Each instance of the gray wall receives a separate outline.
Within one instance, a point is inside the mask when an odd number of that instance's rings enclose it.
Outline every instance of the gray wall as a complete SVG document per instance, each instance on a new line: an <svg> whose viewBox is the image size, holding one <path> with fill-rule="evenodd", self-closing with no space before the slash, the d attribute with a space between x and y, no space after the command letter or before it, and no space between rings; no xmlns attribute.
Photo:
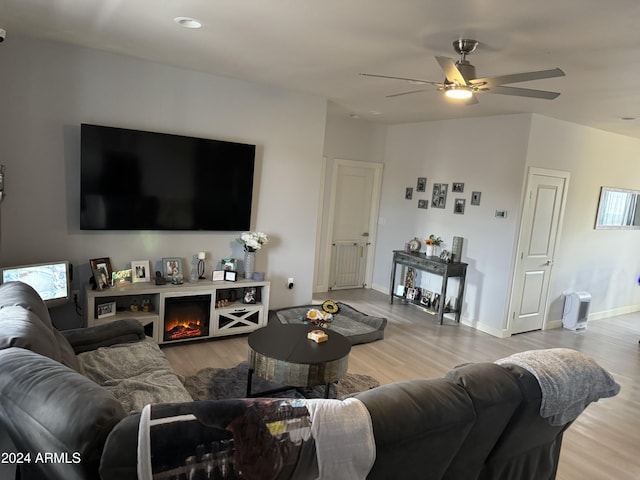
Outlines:
<svg viewBox="0 0 640 480"><path fill-rule="evenodd" d="M6 165L6 198L2 205L0 264L7 265L66 259L75 264L79 272L75 287L89 278L88 259L109 256L115 269L125 269L132 260L151 260L152 264L164 257L181 257L188 267L194 253L205 250L209 256L207 273L220 258L232 256L242 259L242 248L234 241L238 233L150 232L88 232L79 230L79 125L84 122L257 144L257 155L252 228L269 233L271 242L257 254L257 271L267 271L272 284L271 306L276 307L306 303L311 299L318 188L317 178L321 170L326 111L325 99L261 85L184 70L122 56L60 44L15 37L2 46L0 58L2 76L0 130L0 162ZM286 288L287 277L295 277L296 285L292 291ZM135 186L136 178L123 178L122 182Z"/></svg>

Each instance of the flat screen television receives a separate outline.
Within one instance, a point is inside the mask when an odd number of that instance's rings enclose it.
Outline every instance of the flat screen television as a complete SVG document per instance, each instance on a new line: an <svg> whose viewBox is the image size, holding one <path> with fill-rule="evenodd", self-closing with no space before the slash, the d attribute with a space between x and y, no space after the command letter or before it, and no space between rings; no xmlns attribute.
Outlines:
<svg viewBox="0 0 640 480"><path fill-rule="evenodd" d="M19 281L27 284L34 288L48 307L58 306L69 301L71 297L71 285L69 262L67 261L54 262L6 267L2 267L2 283L14 281Z"/></svg>
<svg viewBox="0 0 640 480"><path fill-rule="evenodd" d="M250 228L255 156L255 145L87 124L81 124L81 142L80 229L85 230L167 230L244 231Z"/></svg>

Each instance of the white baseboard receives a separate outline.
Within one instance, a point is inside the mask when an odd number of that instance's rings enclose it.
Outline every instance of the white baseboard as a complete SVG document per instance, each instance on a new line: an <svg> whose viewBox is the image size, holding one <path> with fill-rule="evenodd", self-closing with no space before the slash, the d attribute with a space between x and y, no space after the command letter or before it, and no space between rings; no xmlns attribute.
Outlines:
<svg viewBox="0 0 640 480"><path fill-rule="evenodd" d="M478 321L473 321L466 318L461 318L461 324L468 326L498 338L508 338L511 334L505 329L500 329L483 323Z"/></svg>
<svg viewBox="0 0 640 480"><path fill-rule="evenodd" d="M640 305L636 305L634 306L630 306L604 311L593 313L588 314L588 321L595 320L599 320L615 316L633 313L640 311Z"/></svg>

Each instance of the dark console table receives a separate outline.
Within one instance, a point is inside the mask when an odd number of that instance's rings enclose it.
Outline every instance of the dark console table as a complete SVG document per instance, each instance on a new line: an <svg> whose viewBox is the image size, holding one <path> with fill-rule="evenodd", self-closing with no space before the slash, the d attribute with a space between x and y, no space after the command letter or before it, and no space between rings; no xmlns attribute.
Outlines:
<svg viewBox="0 0 640 480"><path fill-rule="evenodd" d="M390 289L389 293L391 305L395 297L400 298L419 306L429 313L436 315L441 325L443 324L443 317L445 313L453 313L455 316L455 321L459 323L464 294L467 264L460 262L448 263L435 256L427 256L423 253L409 252L398 250L393 252L393 263L391 273ZM419 301L415 302L407 299L403 296L398 295L393 291L396 283L396 270L398 265L402 265L442 277L442 285L440 293L440 301L437 310L431 310L422 306ZM449 309L446 309L446 304L448 280L454 277L459 278L459 284L456 305Z"/></svg>

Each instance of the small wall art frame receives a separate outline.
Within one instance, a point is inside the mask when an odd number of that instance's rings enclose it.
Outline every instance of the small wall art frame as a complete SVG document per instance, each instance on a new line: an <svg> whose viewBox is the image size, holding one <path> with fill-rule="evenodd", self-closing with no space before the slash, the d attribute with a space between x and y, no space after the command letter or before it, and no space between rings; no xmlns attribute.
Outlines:
<svg viewBox="0 0 640 480"><path fill-rule="evenodd" d="M413 197L413 187L406 187L405 192L405 199L407 200L411 200Z"/></svg>
<svg viewBox="0 0 640 480"><path fill-rule="evenodd" d="M480 205L481 197L481 192L477 191L473 191L471 195L470 204L475 206L479 206Z"/></svg>
<svg viewBox="0 0 640 480"><path fill-rule="evenodd" d="M465 209L466 199L458 198L456 198L454 202L454 208L453 213L456 214L460 214L460 215L464 214Z"/></svg>
<svg viewBox="0 0 640 480"><path fill-rule="evenodd" d="M453 182L452 185L452 192L461 193L465 192L464 191L464 183L460 182Z"/></svg>
<svg viewBox="0 0 640 480"><path fill-rule="evenodd" d="M446 201L448 189L448 184L442 183L434 183L433 185L431 206L434 208L439 208L444 209L446 206Z"/></svg>
<svg viewBox="0 0 640 480"><path fill-rule="evenodd" d="M426 190L427 178L425 177L418 177L416 187L416 191L419 192L425 192Z"/></svg>

